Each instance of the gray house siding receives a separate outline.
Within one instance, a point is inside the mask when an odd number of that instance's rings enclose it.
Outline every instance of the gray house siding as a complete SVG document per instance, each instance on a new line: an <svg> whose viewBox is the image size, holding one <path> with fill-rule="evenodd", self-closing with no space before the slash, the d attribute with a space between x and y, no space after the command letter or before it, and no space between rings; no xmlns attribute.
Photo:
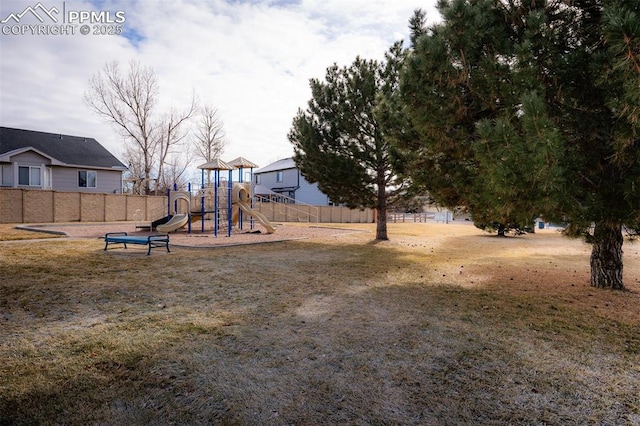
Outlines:
<svg viewBox="0 0 640 426"><path fill-rule="evenodd" d="M0 187L35 189L51 189L61 191L72 191L96 193L122 193L122 173L127 167L95 140L90 138L3 127L0 127Z"/></svg>
<svg viewBox="0 0 640 426"><path fill-rule="evenodd" d="M122 188L121 179L123 173L119 170L106 170L86 168L66 167L52 167L50 159L30 150L11 157L12 163L2 164L1 186L8 187L38 189L55 189L61 191L70 191L104 193L120 193ZM21 184L19 179L20 167L29 167L32 172L37 172L34 168L39 168L39 178L36 182L30 181L28 185ZM79 187L79 171L91 171L95 173L96 179L96 187Z"/></svg>
<svg viewBox="0 0 640 426"><path fill-rule="evenodd" d="M23 165L33 165L35 166L44 164L49 165L51 164L51 160L33 151L28 152L24 152L20 154L13 156L12 159L14 162Z"/></svg>
<svg viewBox="0 0 640 426"><path fill-rule="evenodd" d="M259 184L272 190L278 193L280 188L293 188L298 186L298 177L296 169L288 169L286 170L281 170L258 174L255 175L259 177ZM278 180L279 172L281 175L282 179Z"/></svg>
<svg viewBox="0 0 640 426"><path fill-rule="evenodd" d="M100 170L81 168L60 168L53 169L53 186L56 190L65 191L93 192L98 193L120 193L122 188L121 179L122 174L120 171ZM95 171L96 175L96 187L79 187L79 171Z"/></svg>
<svg viewBox="0 0 640 426"><path fill-rule="evenodd" d="M50 159L32 151L27 151L11 157L12 162L8 164L2 164L2 186L6 187L29 188L40 188L44 189L49 188L50 182L51 163ZM28 167L30 171L28 179L29 183L21 182L20 175L22 167ZM39 176L34 180L34 174Z"/></svg>
<svg viewBox="0 0 640 426"><path fill-rule="evenodd" d="M318 206L324 206L329 205L329 197L325 194L320 191L317 183L311 184L304 179L304 177L300 176L300 188L296 192L296 200L308 204Z"/></svg>
<svg viewBox="0 0 640 426"><path fill-rule="evenodd" d="M95 189L93 188L79 188L78 183L78 169L72 168L56 169L53 175L53 183L56 190L67 191L90 191ZM99 175L97 181L98 185L101 180Z"/></svg>
<svg viewBox="0 0 640 426"><path fill-rule="evenodd" d="M330 201L327 195L321 192L318 187L317 183L311 184L302 176L298 168L296 168L292 159L283 159L255 171L254 174L254 182L261 187L282 195L295 199L295 201L316 206L325 206L330 205ZM279 182L278 178L279 174L282 178Z"/></svg>

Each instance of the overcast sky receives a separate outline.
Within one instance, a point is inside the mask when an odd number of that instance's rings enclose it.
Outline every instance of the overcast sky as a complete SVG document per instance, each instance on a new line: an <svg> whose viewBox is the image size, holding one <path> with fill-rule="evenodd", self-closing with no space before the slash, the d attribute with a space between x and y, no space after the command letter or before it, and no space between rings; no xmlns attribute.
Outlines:
<svg viewBox="0 0 640 426"><path fill-rule="evenodd" d="M348 65L357 57L380 59L395 40L408 40L408 21L416 7L426 10L429 23L439 19L434 7L436 0L261 0L155 1L1 0L0 8L0 28L0 126L93 137L122 159L123 141L114 128L97 117L82 101L89 79L108 62L117 60L125 70L132 58L153 69L158 78L161 109L186 106L194 90L201 103L215 106L224 125L228 145L222 157L227 162L241 155L261 166L293 154L287 135L297 108L305 108L310 97L309 78L323 78L327 67L333 64ZM55 35L31 34L36 23L49 32L68 32ZM93 31L122 30L122 35L96 35ZM81 12L95 12L83 23L78 21ZM82 24L89 25L90 34L81 34ZM31 12L22 13L30 7L38 12L42 22Z"/></svg>

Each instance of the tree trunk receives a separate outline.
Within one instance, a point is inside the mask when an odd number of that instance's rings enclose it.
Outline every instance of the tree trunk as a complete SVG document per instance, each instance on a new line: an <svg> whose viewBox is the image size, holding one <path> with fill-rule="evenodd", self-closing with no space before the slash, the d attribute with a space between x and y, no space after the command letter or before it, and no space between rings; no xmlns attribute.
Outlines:
<svg viewBox="0 0 640 426"><path fill-rule="evenodd" d="M596 222L594 232L594 237L590 262L591 270L591 286L599 288L603 288L619 290L625 290L622 277L623 268L622 249L623 242L622 227L620 224L615 224L604 222Z"/></svg>
<svg viewBox="0 0 640 426"><path fill-rule="evenodd" d="M388 240L387 229L387 214L386 209L378 209L377 213L376 234L376 240Z"/></svg>
<svg viewBox="0 0 640 426"><path fill-rule="evenodd" d="M387 207L386 188L383 183L381 184L379 183L378 187L377 212L376 235L376 240L388 240L387 229Z"/></svg>
<svg viewBox="0 0 640 426"><path fill-rule="evenodd" d="M151 195L151 183L150 185L151 177L151 168L150 161L148 156L149 155L145 153L144 164L144 177L145 181L144 186L145 194L143 195Z"/></svg>

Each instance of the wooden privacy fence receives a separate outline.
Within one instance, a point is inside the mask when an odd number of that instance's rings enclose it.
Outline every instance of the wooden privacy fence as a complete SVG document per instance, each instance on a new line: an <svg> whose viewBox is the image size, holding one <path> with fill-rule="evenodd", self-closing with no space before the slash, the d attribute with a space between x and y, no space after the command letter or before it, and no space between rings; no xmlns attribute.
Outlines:
<svg viewBox="0 0 640 426"><path fill-rule="evenodd" d="M70 222L151 221L167 215L167 196L146 196L119 194L112 194L2 188L0 192L0 223L47 223ZM375 219L374 209L354 210L345 207L325 206L313 206L294 204L268 203L255 203L253 208L259 211L273 222L350 223L372 223Z"/></svg>

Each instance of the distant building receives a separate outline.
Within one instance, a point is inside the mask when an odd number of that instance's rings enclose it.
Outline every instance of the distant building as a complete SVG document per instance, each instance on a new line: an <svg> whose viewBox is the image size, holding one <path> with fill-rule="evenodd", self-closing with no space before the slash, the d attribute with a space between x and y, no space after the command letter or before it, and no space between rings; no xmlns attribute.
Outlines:
<svg viewBox="0 0 640 426"><path fill-rule="evenodd" d="M290 202L299 202L317 206L323 206L332 205L328 196L319 190L317 183L311 184L301 175L300 171L296 166L293 158L284 158L254 171L255 195L267 198L271 198L275 195L282 195Z"/></svg>
<svg viewBox="0 0 640 426"><path fill-rule="evenodd" d="M32 189L49 189L63 191L106 193L122 193L122 173L128 168L93 138L57 134L4 127L0 127L0 187Z"/></svg>

